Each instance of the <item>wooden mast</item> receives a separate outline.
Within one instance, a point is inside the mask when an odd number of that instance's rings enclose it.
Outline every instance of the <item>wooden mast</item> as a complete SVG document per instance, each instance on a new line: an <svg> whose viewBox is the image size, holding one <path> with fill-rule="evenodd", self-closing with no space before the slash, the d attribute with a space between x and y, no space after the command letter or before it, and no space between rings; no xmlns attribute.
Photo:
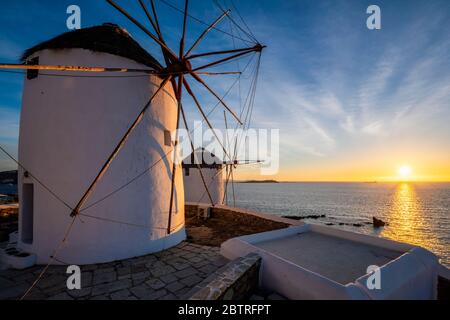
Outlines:
<svg viewBox="0 0 450 320"><path fill-rule="evenodd" d="M175 151L178 146L178 132L180 119L180 115L182 107L182 101L181 103L183 83L184 78L183 74L180 74L178 80L177 94L176 95L178 107L177 114L177 120L175 140L174 146L173 161L172 166L171 189L170 197L168 219L167 232L168 236L171 232L171 226L173 206L173 201L175 189L176 169L177 164L176 153ZM180 58L183 54L184 48L184 41L186 30L187 22L188 4L188 0L185 0L185 7L184 14L183 29L182 36L180 42Z"/></svg>

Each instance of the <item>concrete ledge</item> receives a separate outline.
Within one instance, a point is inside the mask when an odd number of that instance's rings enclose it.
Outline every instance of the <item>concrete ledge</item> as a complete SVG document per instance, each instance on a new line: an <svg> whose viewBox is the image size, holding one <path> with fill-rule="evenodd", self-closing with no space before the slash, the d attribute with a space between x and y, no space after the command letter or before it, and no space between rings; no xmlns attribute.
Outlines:
<svg viewBox="0 0 450 320"><path fill-rule="evenodd" d="M335 300L346 299L436 299L437 272L439 264L435 255L422 248L398 242L311 224L304 225L239 237L228 240L221 245L221 254L228 259L235 259L255 252L262 258L261 275L261 288L270 289L290 299L331 299ZM365 290L366 281L369 276L366 271L366 265L379 265L383 280L383 289L376 292ZM345 263L349 265L348 270L359 270L349 275L349 279L337 280L334 270L340 268L346 268ZM365 259L361 266L361 260L356 257L342 261L342 250L359 253ZM313 250L308 253L308 259L303 260L302 255L289 256L290 252L305 252L307 248ZM296 235L309 234L314 234L319 238L309 243L306 236L296 239ZM337 252L339 248L343 248L335 262L329 260L333 252ZM278 247L268 247L264 242L278 243ZM281 239L291 239L290 242L280 243ZM324 248L334 248L337 250L328 249L326 256ZM386 258L377 262L378 256ZM445 274L447 270L442 269L440 274ZM442 282L443 289L446 283ZM374 246L379 251L374 251Z"/></svg>
<svg viewBox="0 0 450 320"><path fill-rule="evenodd" d="M193 300L241 300L246 298L258 287L259 281L259 271L261 263L261 257L254 253L252 253L244 257L232 261L211 275L202 282L196 286L186 295L186 299Z"/></svg>

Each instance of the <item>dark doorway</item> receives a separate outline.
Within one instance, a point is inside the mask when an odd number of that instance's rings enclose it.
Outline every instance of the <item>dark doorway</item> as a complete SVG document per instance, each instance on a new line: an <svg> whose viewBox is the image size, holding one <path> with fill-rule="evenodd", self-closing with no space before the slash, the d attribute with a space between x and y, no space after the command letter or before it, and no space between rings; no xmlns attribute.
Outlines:
<svg viewBox="0 0 450 320"><path fill-rule="evenodd" d="M33 233L34 211L34 184L23 184L22 195L22 210L21 214L22 224L21 236L22 242L29 244L33 243Z"/></svg>

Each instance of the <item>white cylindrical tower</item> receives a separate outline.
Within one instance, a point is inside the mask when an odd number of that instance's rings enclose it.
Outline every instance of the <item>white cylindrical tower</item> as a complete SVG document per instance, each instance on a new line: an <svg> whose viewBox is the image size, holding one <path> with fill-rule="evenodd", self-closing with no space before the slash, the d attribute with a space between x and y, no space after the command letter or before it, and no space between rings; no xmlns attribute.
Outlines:
<svg viewBox="0 0 450 320"><path fill-rule="evenodd" d="M19 249L37 255L37 263L47 263L54 250L62 240L71 219L71 210L41 185L36 178L73 209L126 131L162 81L159 77L132 73L31 72L25 80L20 124L19 161L29 172L19 171L20 216L19 225ZM172 155L173 141L167 141L168 133L176 130L177 103L169 83L156 97L144 117L95 189L82 211L86 216L77 218L69 237L58 254L58 260L75 264L86 264L112 261L151 253L176 245L185 238L184 217L184 194L181 167L176 171L174 201L170 235L168 229L172 171ZM112 24L69 32L37 46L25 52L24 59L40 64L154 69L159 64L122 29Z"/></svg>
<svg viewBox="0 0 450 320"><path fill-rule="evenodd" d="M203 148L195 150L195 156L194 153L184 159L182 164L183 168L184 188L186 202L211 204L209 197L201 176L199 166L200 166L204 179L214 204L222 204L224 195L224 191L223 170L224 166L223 161L213 154Z"/></svg>

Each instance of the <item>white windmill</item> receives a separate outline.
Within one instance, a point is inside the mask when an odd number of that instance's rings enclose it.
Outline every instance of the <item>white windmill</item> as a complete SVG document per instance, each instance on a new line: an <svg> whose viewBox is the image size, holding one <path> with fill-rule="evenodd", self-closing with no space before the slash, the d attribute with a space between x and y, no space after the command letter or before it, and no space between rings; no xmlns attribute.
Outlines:
<svg viewBox="0 0 450 320"><path fill-rule="evenodd" d="M182 102L185 96L189 96L207 124L211 124L190 84L193 80L217 100L219 105L232 115L240 127L246 124L204 80L204 75L234 74L231 72L208 72L207 69L257 52L258 57L255 69L259 67L260 55L264 47L244 30L240 29L253 45L241 48L194 54L194 50L207 33L226 17L238 28L236 22L226 10L213 23L209 24L194 43L186 51L185 44L188 16L188 0L183 11L183 28L179 49L175 52L167 46L159 24L154 1L147 7L142 0L138 0L148 19L153 32L113 1L106 1L145 33L161 48L165 64L160 64L120 27L109 24L71 32L57 37L28 50L23 64L0 64L0 68L28 70L24 88L19 147L19 183L20 197L19 248L36 256L38 263L62 263L85 264L117 260L162 250L177 244L185 238L184 221L184 194L181 164L174 161L172 155L178 139L172 134L183 124L189 130ZM203 59L221 57L205 63ZM202 182L207 187L204 177L200 174Z"/></svg>

